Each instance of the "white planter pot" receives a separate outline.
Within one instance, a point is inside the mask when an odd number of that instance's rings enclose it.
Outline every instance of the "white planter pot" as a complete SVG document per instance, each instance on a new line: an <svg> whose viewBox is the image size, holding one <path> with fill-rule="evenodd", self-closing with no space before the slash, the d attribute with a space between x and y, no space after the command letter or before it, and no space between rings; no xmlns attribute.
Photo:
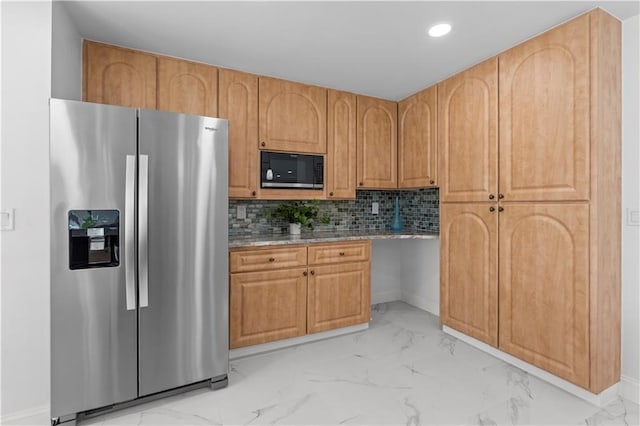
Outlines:
<svg viewBox="0 0 640 426"><path fill-rule="evenodd" d="M301 224L299 223L290 223L290 234L293 235L300 235L301 231Z"/></svg>

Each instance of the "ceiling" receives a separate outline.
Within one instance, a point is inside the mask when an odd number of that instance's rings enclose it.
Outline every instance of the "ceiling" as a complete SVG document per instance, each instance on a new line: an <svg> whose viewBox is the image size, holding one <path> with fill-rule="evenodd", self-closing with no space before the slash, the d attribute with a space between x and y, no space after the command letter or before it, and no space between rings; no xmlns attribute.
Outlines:
<svg viewBox="0 0 640 426"><path fill-rule="evenodd" d="M295 2L127 1L72 1L65 4L82 37L114 44L193 60L230 68L394 100L399 100L587 10L600 7L622 20L640 14L640 1L632 1L454 2L448 1L410 2ZM442 21L450 22L454 28L448 36L437 39L426 36L427 27Z"/></svg>

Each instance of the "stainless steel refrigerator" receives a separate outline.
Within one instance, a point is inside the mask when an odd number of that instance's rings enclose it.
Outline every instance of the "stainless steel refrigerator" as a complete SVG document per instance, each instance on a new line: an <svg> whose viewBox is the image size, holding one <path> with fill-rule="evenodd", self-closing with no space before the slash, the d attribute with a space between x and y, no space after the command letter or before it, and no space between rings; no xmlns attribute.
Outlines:
<svg viewBox="0 0 640 426"><path fill-rule="evenodd" d="M173 113L52 99L50 103L51 253L51 422L75 421L77 413L82 416L154 398L166 391L177 392L192 384L222 387L227 385L228 359L228 127L226 120Z"/></svg>

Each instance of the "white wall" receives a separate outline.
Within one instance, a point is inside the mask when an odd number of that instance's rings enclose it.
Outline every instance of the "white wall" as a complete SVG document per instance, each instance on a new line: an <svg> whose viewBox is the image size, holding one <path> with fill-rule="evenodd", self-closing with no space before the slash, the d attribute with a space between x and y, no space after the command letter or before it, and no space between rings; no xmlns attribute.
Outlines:
<svg viewBox="0 0 640 426"><path fill-rule="evenodd" d="M372 304L381 303L390 301L401 300L402 293L401 282L399 278L402 266L401 261L403 255L407 254L403 247L404 240L374 240L372 243L371 266L371 298Z"/></svg>
<svg viewBox="0 0 640 426"><path fill-rule="evenodd" d="M56 98L76 100L81 100L81 76L82 66L81 59L82 47L81 49L82 40L74 22L71 19L68 13L66 4L62 2L54 2L52 8L52 36L51 57L52 61L51 66L51 89L52 97Z"/></svg>
<svg viewBox="0 0 640 426"><path fill-rule="evenodd" d="M431 240L405 240L403 249L404 251L401 261L402 267L398 276L402 283L402 296L401 300L434 314L439 316L439 291L440 287L439 280L439 239Z"/></svg>
<svg viewBox="0 0 640 426"><path fill-rule="evenodd" d="M622 283L622 381L621 393L626 397L640 403L640 289L640 226L630 226L627 222L627 209L640 209L640 90L640 16L636 16L623 21L622 76L622 95L623 99L622 118Z"/></svg>
<svg viewBox="0 0 640 426"><path fill-rule="evenodd" d="M49 160L48 155L49 133L49 110L48 101L51 91L51 28L52 6L50 1L38 2L1 2L1 52L2 66L1 89L1 124L1 199L2 209L15 208L15 231L2 231L1 250L1 329L2 333L1 352L1 416L5 416L41 409L49 404L50 367L49 362L50 333L49 326Z"/></svg>

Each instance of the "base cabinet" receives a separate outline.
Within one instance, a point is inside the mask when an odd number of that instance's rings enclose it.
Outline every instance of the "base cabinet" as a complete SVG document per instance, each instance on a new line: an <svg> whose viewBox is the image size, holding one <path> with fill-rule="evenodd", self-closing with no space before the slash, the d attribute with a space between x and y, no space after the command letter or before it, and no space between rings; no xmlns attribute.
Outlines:
<svg viewBox="0 0 640 426"><path fill-rule="evenodd" d="M234 348L302 335L306 334L307 274L306 268L296 268L276 271L258 272L232 274L230 282L230 348Z"/></svg>
<svg viewBox="0 0 640 426"><path fill-rule="evenodd" d="M488 203L459 203L454 204L441 204L440 210L441 236L440 269L441 279L440 316L443 324L462 332L492 346L498 346L498 213L496 207Z"/></svg>
<svg viewBox="0 0 640 426"><path fill-rule="evenodd" d="M504 209L500 214L499 261L499 348L504 351L579 385L586 388L589 384L589 206L585 203L557 204L531 203L505 204Z"/></svg>
<svg viewBox="0 0 640 426"><path fill-rule="evenodd" d="M245 248L232 250L230 254L230 348L233 349L368 322L370 318L370 241L359 242L303 245L273 248Z"/></svg>
<svg viewBox="0 0 640 426"><path fill-rule="evenodd" d="M307 333L313 333L367 322L370 317L370 262L359 262L334 265L316 266L310 267L310 273L308 282L307 305Z"/></svg>

